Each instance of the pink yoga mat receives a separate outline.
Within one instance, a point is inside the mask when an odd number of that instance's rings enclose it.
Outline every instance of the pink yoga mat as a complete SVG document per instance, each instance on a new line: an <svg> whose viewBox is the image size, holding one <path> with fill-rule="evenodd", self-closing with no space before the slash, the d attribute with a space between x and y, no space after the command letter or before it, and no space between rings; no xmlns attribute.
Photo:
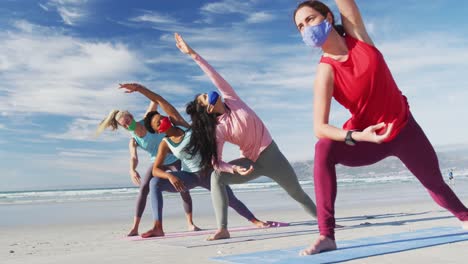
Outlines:
<svg viewBox="0 0 468 264"><path fill-rule="evenodd" d="M125 237L126 240L133 241L139 241L159 239L175 238L193 236L206 235L214 233L217 230L211 229L210 230L192 231L183 232L167 233L162 237L158 237L142 238L141 236ZM272 221L267 221L267 223L271 226L263 228L259 228L254 226L247 226L230 228L229 231L231 232L235 232L253 230L272 228L284 227L289 226L289 223L278 222Z"/></svg>

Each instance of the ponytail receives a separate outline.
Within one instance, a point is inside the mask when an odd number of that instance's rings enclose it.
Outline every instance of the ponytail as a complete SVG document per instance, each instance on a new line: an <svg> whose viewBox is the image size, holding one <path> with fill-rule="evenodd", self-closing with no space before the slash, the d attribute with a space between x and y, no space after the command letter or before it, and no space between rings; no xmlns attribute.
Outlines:
<svg viewBox="0 0 468 264"><path fill-rule="evenodd" d="M118 127L117 116L120 117L124 113L128 113L127 111L123 111L117 110L113 109L115 110L111 110L107 117L101 121L96 131L96 136L99 136L107 127L111 127L112 130L116 130Z"/></svg>

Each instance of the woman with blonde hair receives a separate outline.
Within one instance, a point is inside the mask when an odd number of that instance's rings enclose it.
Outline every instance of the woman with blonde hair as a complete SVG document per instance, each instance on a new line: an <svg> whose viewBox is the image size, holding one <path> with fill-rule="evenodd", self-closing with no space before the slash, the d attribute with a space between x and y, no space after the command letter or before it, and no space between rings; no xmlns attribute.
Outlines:
<svg viewBox="0 0 468 264"><path fill-rule="evenodd" d="M136 211L132 227L127 236L137 236L140 222L143 213L146 206L147 197L149 193L149 187L150 181L154 178L152 174L152 165L147 170L142 180L140 175L137 170L138 160L137 148L139 147L149 153L151 161L153 163L160 143L165 135L164 133L158 134L149 133L144 126L143 119L137 122L134 118L132 114L127 111L116 110L112 110L109 114L100 124L96 132L98 135L108 127L115 131L119 126L124 128L130 133L131 137L129 142L130 162L130 174L132 182L136 185L140 187L136 205ZM145 90L150 96L152 100L144 116L145 117L147 113L157 111L158 104L169 116L172 122L180 126L185 127L189 126L176 109L161 96L150 91L146 88L139 84L122 84L119 88L138 87ZM193 223L192 214L192 200L189 191L180 192L183 203L187 219L188 228L191 232L201 230ZM166 171L179 171L181 167L180 161L169 153L163 161L162 169Z"/></svg>

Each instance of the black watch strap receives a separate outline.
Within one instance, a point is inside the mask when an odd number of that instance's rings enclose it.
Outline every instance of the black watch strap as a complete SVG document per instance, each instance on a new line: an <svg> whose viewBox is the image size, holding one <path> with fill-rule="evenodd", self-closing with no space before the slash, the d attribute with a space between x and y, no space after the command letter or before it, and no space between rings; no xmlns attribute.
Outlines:
<svg viewBox="0 0 468 264"><path fill-rule="evenodd" d="M353 130L349 130L346 135L345 139L345 143L348 145L352 146L356 145L356 141L352 138L352 133L354 132Z"/></svg>

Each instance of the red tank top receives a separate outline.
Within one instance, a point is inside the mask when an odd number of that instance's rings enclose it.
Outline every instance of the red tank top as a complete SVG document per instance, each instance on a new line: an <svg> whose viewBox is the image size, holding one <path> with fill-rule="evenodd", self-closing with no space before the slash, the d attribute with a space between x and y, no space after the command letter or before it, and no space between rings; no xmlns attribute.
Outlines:
<svg viewBox="0 0 468 264"><path fill-rule="evenodd" d="M371 125L377 124L381 122L389 123L393 123L393 130L386 142L390 141L395 138L407 122L409 114L409 106L406 98L401 92L397 86L383 57L379 50L368 44L346 35L345 40L349 51L347 60L343 62L336 61L328 57L322 57L320 62L330 64L334 71L334 85L333 97L341 104L350 111L352 117L343 125L343 129L350 130L362 130Z"/></svg>

